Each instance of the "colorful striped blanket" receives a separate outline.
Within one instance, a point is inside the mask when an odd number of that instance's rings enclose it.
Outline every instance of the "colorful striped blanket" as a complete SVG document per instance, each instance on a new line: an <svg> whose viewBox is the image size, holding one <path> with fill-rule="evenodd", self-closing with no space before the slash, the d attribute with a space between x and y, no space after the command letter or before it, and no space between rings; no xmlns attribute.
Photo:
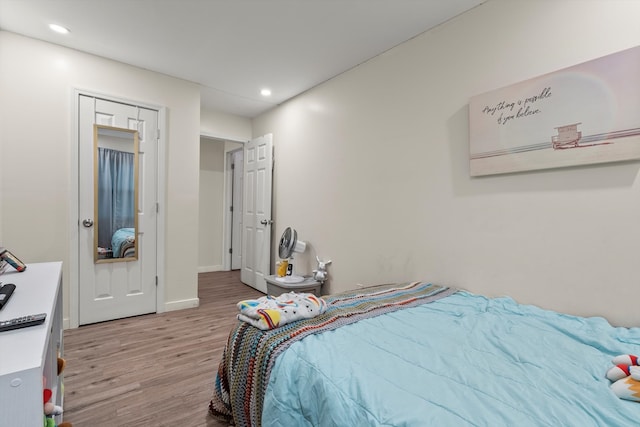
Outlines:
<svg viewBox="0 0 640 427"><path fill-rule="evenodd" d="M309 335L327 331L368 318L394 311L406 307L410 307L434 301L456 292L457 289L419 282L413 282L405 284L384 285L322 297L327 302L327 310L322 314L310 319L301 320L273 329L261 330L245 322L239 322L230 334L218 369L214 387L214 394L209 406L210 415L228 422L235 422L235 426L260 426L263 401L272 368L278 355L294 342Z"/></svg>

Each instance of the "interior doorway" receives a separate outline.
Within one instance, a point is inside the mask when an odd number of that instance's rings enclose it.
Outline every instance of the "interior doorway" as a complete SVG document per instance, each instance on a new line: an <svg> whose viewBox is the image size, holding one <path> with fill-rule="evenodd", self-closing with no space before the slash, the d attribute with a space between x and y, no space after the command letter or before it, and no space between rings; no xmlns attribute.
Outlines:
<svg viewBox="0 0 640 427"><path fill-rule="evenodd" d="M199 273L218 271L227 271L241 268L237 265L241 259L241 247L242 241L241 218L238 222L237 213L242 213L242 195L243 191L242 180L242 162L243 142L201 134L200 147L200 186L199 195L200 199L199 226L199 252L198 269Z"/></svg>

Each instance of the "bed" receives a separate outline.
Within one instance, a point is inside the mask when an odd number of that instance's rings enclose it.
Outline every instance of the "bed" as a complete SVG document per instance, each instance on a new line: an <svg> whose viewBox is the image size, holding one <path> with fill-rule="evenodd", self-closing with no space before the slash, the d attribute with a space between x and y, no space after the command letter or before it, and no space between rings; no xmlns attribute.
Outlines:
<svg viewBox="0 0 640 427"><path fill-rule="evenodd" d="M582 318L520 304L509 298L491 298L426 283L412 282L326 296L327 311L321 315L264 332L242 321L232 330L216 375L213 397L209 404L209 412L218 419L233 420L237 426L625 426L640 425L640 403L619 399L610 389L605 375L614 356L621 354L640 354L640 328L614 328L603 318Z"/></svg>
<svg viewBox="0 0 640 427"><path fill-rule="evenodd" d="M111 241L111 246L113 253L113 258L128 258L135 257L135 228L120 228L113 233Z"/></svg>

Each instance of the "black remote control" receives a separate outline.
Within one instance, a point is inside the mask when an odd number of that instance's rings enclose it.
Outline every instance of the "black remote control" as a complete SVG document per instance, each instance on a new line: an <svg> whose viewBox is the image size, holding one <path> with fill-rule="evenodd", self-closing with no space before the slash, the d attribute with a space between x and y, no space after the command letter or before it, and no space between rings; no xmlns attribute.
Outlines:
<svg viewBox="0 0 640 427"><path fill-rule="evenodd" d="M33 326L41 324L45 321L46 317L46 313L39 313L41 314L29 315L12 319L4 321L0 321L0 332L6 331Z"/></svg>
<svg viewBox="0 0 640 427"><path fill-rule="evenodd" d="M0 310L4 307L13 293L16 287L14 284L6 284L1 287L0 288Z"/></svg>

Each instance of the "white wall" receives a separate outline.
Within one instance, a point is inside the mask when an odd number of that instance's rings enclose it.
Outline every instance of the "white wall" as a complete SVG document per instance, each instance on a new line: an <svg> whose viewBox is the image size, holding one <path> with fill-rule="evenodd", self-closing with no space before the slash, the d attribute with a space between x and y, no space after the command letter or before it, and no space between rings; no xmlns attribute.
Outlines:
<svg viewBox="0 0 640 427"><path fill-rule="evenodd" d="M71 170L77 166L71 164L73 110L72 101L74 87L149 104L167 107L165 223L165 254L164 277L166 309L197 305L197 265L198 179L200 108L199 87L195 84L3 31L0 35L0 115L2 122L0 129L0 232L0 241L28 263L61 260L64 264L65 318L69 319L69 292L71 236L70 225L77 213L72 211L70 197L72 191Z"/></svg>
<svg viewBox="0 0 640 427"><path fill-rule="evenodd" d="M251 119L221 112L203 109L201 112L201 125L200 123L201 134L223 140L238 141L247 141L251 139Z"/></svg>
<svg viewBox="0 0 640 427"><path fill-rule="evenodd" d="M640 326L636 292L640 279L639 245L640 239L640 162L563 169L478 178L469 178L469 150L468 101L472 96L640 44L640 2L577 0L549 1L488 0L490 1L296 98L254 120L253 136L273 132L276 156L274 209L277 213L275 235L279 236L285 226L293 226L312 247L300 260L310 272L316 254L332 260L328 290L333 292L355 287L357 283L370 284L414 280L424 280L456 286L487 295L510 295L519 301L579 315L605 315L615 324Z"/></svg>
<svg viewBox="0 0 640 427"><path fill-rule="evenodd" d="M200 170L199 193L200 206L198 239L199 240L198 272L218 271L222 270L224 262L222 254L224 222L223 210L224 206L225 160L225 142L201 137L200 148Z"/></svg>

